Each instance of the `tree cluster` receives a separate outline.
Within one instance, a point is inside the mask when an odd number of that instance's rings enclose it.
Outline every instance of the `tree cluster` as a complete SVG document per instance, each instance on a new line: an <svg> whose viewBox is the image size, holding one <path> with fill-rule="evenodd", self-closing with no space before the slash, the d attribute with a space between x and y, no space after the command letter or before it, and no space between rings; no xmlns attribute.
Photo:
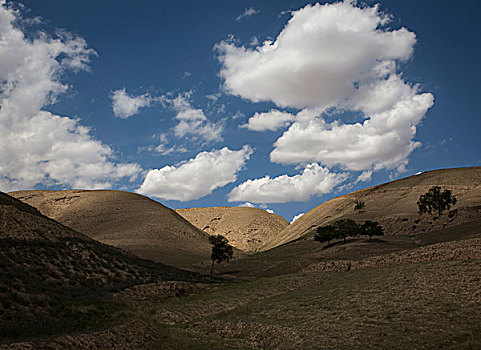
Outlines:
<svg viewBox="0 0 481 350"><path fill-rule="evenodd" d="M420 215L426 213L430 214L433 212L437 212L439 216L441 215L444 210L449 210L451 207L451 205L456 205L457 201L456 197L452 194L451 190L447 189L441 192L441 187L437 186L432 186L425 194L421 195L417 203Z"/></svg>
<svg viewBox="0 0 481 350"><path fill-rule="evenodd" d="M372 236L377 236L384 235L384 230L378 222L367 220L362 224L358 224L354 221L350 219L342 219L330 225L319 227L313 239L321 243L326 242L330 244L331 240L339 239L343 239L344 243L346 242L346 238L350 236L369 236L369 240L371 242Z"/></svg>

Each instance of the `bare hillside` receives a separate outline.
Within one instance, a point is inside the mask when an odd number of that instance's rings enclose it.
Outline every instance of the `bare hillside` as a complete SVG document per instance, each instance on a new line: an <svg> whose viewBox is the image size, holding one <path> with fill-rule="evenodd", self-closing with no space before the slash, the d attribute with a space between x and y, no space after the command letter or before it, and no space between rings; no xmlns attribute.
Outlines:
<svg viewBox="0 0 481 350"><path fill-rule="evenodd" d="M210 207L206 208L178 209L175 211L196 227L211 235L217 234L221 234L228 238L229 242L237 248L246 252L252 252L256 251L269 240L274 238L289 224L286 220L279 216L257 208L237 207Z"/></svg>
<svg viewBox="0 0 481 350"><path fill-rule="evenodd" d="M5 194L0 192L0 330L0 343L23 337L42 336L71 331L86 330L104 327L107 324L118 322L120 305L111 301L113 291L126 287L166 279L190 279L193 274L173 268L140 259L119 249L104 245L53 220L42 215L35 209Z"/></svg>
<svg viewBox="0 0 481 350"><path fill-rule="evenodd" d="M361 222L368 219L378 221L385 229L386 234L414 234L431 231L476 220L481 217L481 167L445 169L427 172L355 192L330 200L311 210L286 228L276 237L267 242L261 249L270 249L313 232L318 226L322 226L343 218L348 218ZM417 202L419 196L435 185L452 190L459 202L447 213L436 219L429 215L419 216ZM355 200L361 200L365 202L365 209L360 213L354 210Z"/></svg>
<svg viewBox="0 0 481 350"><path fill-rule="evenodd" d="M16 198L36 208L43 214L69 227L103 243L115 246L131 252L140 257L178 267L189 267L194 264L209 260L210 248L206 234L192 225L175 212L159 203L141 195L122 191L104 190L89 191L85 190L66 190L64 191L19 191L10 193Z"/></svg>

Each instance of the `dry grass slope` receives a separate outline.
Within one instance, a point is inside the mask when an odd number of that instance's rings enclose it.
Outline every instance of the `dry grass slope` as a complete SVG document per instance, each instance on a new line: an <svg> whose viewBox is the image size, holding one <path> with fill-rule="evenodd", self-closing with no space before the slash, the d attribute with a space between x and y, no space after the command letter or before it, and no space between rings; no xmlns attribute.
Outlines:
<svg viewBox="0 0 481 350"><path fill-rule="evenodd" d="M287 221L278 215L270 213L258 208L236 207L208 207L203 208L178 209L175 211L196 227L211 235L220 234L226 237L233 246L245 252L256 252L266 242L275 237L285 228L290 224Z"/></svg>
<svg viewBox="0 0 481 350"><path fill-rule="evenodd" d="M440 229L476 220L481 217L481 167L474 167L470 168L462 168L435 170L351 193L328 201L309 211L262 247L263 250L270 249L313 232L318 226L322 226L343 218L348 218L361 222L368 219L378 221L385 229L386 234L416 234ZM417 211L417 202L419 196L435 185L451 189L458 199L457 205L447 214L436 220L431 216L424 215L420 217ZM360 213L354 210L354 203L357 199L365 202L365 209Z"/></svg>
<svg viewBox="0 0 481 350"><path fill-rule="evenodd" d="M95 329L120 320L119 314L123 308L121 304L112 302L112 293L125 287L167 279L179 279L190 280L193 276L189 273L170 267L139 259L116 248L104 245L85 236L40 214L36 209L0 192L0 342L27 337L46 336L54 334L82 330Z"/></svg>
<svg viewBox="0 0 481 350"><path fill-rule="evenodd" d="M163 263L168 265L187 268L194 264L209 260L210 248L206 234L192 225L175 212L159 203L141 195L122 191L104 190L89 191L85 190L43 191L32 191L11 192L12 196L36 208L43 214L69 227L103 243L115 246L131 252L140 257Z"/></svg>

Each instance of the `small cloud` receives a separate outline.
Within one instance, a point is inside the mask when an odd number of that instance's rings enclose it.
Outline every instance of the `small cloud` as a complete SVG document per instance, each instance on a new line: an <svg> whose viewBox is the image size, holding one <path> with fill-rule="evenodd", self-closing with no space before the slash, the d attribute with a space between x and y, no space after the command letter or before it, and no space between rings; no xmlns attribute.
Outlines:
<svg viewBox="0 0 481 350"><path fill-rule="evenodd" d="M235 111L237 112L233 115L232 116L231 118L234 120L240 119L245 117L245 115L240 111Z"/></svg>
<svg viewBox="0 0 481 350"><path fill-rule="evenodd" d="M149 107L154 100L149 94L145 94L138 96L133 96L128 94L125 89L116 90L111 94L113 112L116 117L124 119L128 118L139 113L140 109L144 107Z"/></svg>
<svg viewBox="0 0 481 350"><path fill-rule="evenodd" d="M179 122L174 128L175 135L178 137L184 137L187 135L197 136L207 141L221 141L222 137L221 135L224 129L223 121L216 123L209 121L205 115L202 109L197 109L192 107L189 100L191 94L185 93L180 95L172 101L174 108L177 112L176 118Z"/></svg>
<svg viewBox="0 0 481 350"><path fill-rule="evenodd" d="M257 10L251 7L247 8L246 8L243 13L239 15L236 19L237 22L240 22L242 19L253 16L254 15L260 13L260 10Z"/></svg>
<svg viewBox="0 0 481 350"><path fill-rule="evenodd" d="M219 92L216 93L207 95L206 98L207 98L212 101L217 101L221 95L221 93Z"/></svg>
<svg viewBox="0 0 481 350"><path fill-rule="evenodd" d="M237 207L245 207L253 208L257 207L253 204L249 202L246 202L241 204Z"/></svg>
<svg viewBox="0 0 481 350"><path fill-rule="evenodd" d="M274 211L271 209L266 209L265 211L271 214L274 214Z"/></svg>
<svg viewBox="0 0 481 350"><path fill-rule="evenodd" d="M174 153L185 153L189 151L184 147L182 146L179 147L175 146L169 146L169 142L166 134L164 133L159 135L159 144L155 146L156 145L143 146L138 148L138 153L145 151L154 152L160 155L168 155ZM154 138L158 136L154 135L153 135Z"/></svg>
<svg viewBox="0 0 481 350"><path fill-rule="evenodd" d="M306 213L301 213L296 215L292 218L292 219L290 223L292 224L293 223L298 219Z"/></svg>
<svg viewBox="0 0 481 350"><path fill-rule="evenodd" d="M367 182L371 180L372 176L372 171L365 171L361 173L356 180L355 183L356 184L360 182Z"/></svg>
<svg viewBox="0 0 481 350"><path fill-rule="evenodd" d="M253 116L249 118L248 123L238 126L241 128L246 128L252 131L275 131L282 128L289 126L295 120L295 116L289 113L276 110L270 110L269 112L259 113L256 112Z"/></svg>

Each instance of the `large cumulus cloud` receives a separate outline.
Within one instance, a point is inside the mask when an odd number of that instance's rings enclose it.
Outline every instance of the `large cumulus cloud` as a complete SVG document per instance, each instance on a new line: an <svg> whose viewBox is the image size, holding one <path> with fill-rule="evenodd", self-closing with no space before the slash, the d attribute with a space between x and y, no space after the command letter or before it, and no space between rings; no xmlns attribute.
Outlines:
<svg viewBox="0 0 481 350"><path fill-rule="evenodd" d="M95 52L87 46L85 40L60 31L56 37L51 37L43 32L34 33L28 37L16 25L23 22L18 12L4 1L0 1L0 136L0 189L4 191L31 188L38 184L86 188L109 187L111 183L124 177L135 178L140 169L136 163L117 163L112 149L90 135L89 128L81 125L79 120L53 114L43 109L55 101L58 96L68 90L68 85L61 80L67 71L87 70L90 58Z"/></svg>
<svg viewBox="0 0 481 350"><path fill-rule="evenodd" d="M316 162L328 167L338 166L343 169L354 171L373 171L381 169L404 169L411 153L420 143L414 139L417 127L435 100L432 94L422 92L420 87L404 81L401 69L404 63L412 57L417 35L405 28L393 29L387 26L391 17L380 11L379 6L357 6L353 0L328 4L309 5L291 13L291 18L276 38L256 47L238 46L233 39L217 44L218 58L222 65L220 75L224 81L224 89L229 93L254 102L272 101L280 108L287 107L297 109L297 114L293 115L281 111L258 113L251 117L245 127L251 130L264 131L288 127L276 142L270 156L272 162L284 164L304 164ZM344 122L344 115L359 114L359 122ZM254 201L246 196L245 201Z"/></svg>

